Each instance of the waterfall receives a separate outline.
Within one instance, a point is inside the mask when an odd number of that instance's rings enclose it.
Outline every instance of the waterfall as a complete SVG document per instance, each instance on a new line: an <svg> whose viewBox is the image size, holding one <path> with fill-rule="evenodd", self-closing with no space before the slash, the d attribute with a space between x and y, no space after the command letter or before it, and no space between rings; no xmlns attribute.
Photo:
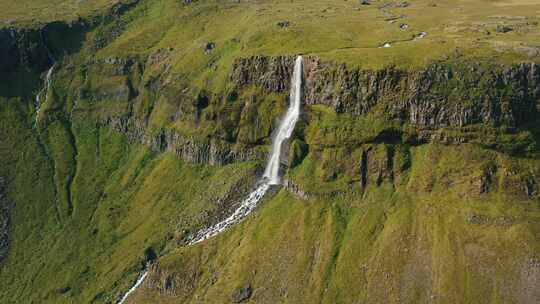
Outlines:
<svg viewBox="0 0 540 304"><path fill-rule="evenodd" d="M293 76L291 81L290 98L290 104L285 116L280 124L278 133L276 135L273 141L271 155L266 168L264 175L270 185L275 185L280 184L280 178L279 173L281 152L284 141L290 138L294 129L295 125L299 118L301 101L303 68L303 59L300 55L296 60Z"/></svg>
<svg viewBox="0 0 540 304"><path fill-rule="evenodd" d="M55 66L54 67L54 63L49 69L46 74L45 80L44 82L44 86L36 96L35 103L36 112L35 121L35 126L37 129L38 125L39 117L42 103L41 100L41 95L43 94L45 95L45 99L44 103L46 103L48 99L48 94L51 84L51 79L53 71Z"/></svg>
<svg viewBox="0 0 540 304"><path fill-rule="evenodd" d="M191 245L199 243L220 233L235 224L239 222L253 211L272 185L278 185L282 182L279 175L281 152L283 143L290 138L299 117L302 96L303 64L303 60L302 56L298 56L295 62L294 70L291 81L290 96L290 103L288 109L279 126L278 131L273 139L271 153L263 176L254 189L240 204L238 208L227 218L211 227L201 230L196 233L188 244ZM144 280L149 272L146 269L141 275L135 284L121 299L117 304L123 304L130 294L136 290Z"/></svg>
<svg viewBox="0 0 540 304"><path fill-rule="evenodd" d="M279 174L281 154L282 147L284 142L291 137L295 125L298 120L300 112L303 70L303 60L302 56L298 56L296 60L293 75L291 80L290 97L290 103L288 109L279 126L278 131L273 139L271 152L263 177L255 188L240 204L233 214L224 220L211 227L201 230L195 234L193 238L188 244L191 245L198 243L216 235L243 219L255 209L258 203L266 193L271 185L277 185L281 183Z"/></svg>

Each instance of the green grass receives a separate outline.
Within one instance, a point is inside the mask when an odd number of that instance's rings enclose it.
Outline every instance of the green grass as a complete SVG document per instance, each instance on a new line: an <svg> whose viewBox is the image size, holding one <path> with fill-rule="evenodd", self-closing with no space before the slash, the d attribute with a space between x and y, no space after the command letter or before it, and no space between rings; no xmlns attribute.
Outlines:
<svg viewBox="0 0 540 304"><path fill-rule="evenodd" d="M521 271L539 250L537 233L540 222L540 209L536 203L504 195L503 191L481 196L475 195L468 189L467 176L457 175L464 172L465 168L451 168L456 164L468 164L482 161L468 159L472 153L449 147L426 146L414 150L412 158L411 176L408 183L395 189L387 184L370 188L362 194L352 194L337 198L313 199L303 202L284 190L266 200L256 214L222 235L193 247L177 249L161 259L157 271L149 275L150 282L133 296L132 303L195 303L199 301L210 303L226 303L235 288L250 284L254 290L251 302L257 303L403 303L425 302L435 297L439 303L511 302L520 297L522 286ZM426 190L410 191L430 176L440 179L449 176L455 183L448 186ZM485 220L479 223L470 222L468 217L473 214ZM168 290L163 290L165 277L171 284Z"/></svg>
<svg viewBox="0 0 540 304"><path fill-rule="evenodd" d="M204 219L200 216L205 210L211 212L217 207L213 202L227 193L240 179L253 174L255 163L246 163L217 168L209 168L184 164L171 154L158 155L139 145L128 145L121 135L107 128L97 128L93 124L82 121L73 126L77 152L74 158L67 142L69 135L56 124L50 125L40 133L48 150L48 158L40 150L35 133L30 133L13 99L0 114L6 125L2 127L2 154L8 162L12 156L14 166L3 168L1 174L9 178L9 196L17 203L13 215L12 241L9 258L3 264L0 276L5 284L0 292L5 303L16 303L22 299L41 303L100 302L112 300L111 289L124 288L140 268L144 250L151 246L158 252L165 248L166 242L179 242L187 232L203 225ZM72 212L66 210L66 179L71 179ZM10 145L18 152L6 150ZM32 286L40 286L38 291Z"/></svg>
<svg viewBox="0 0 540 304"><path fill-rule="evenodd" d="M9 24L24 25L34 25L37 23L44 23L62 20L70 21L75 20L80 17L86 17L92 14L96 14L104 9L111 6L118 1L108 0L78 1L76 0L25 0L15 2L4 0L0 2L3 11L0 14L0 28Z"/></svg>
<svg viewBox="0 0 540 304"><path fill-rule="evenodd" d="M470 57L484 57L488 55L495 60L501 61L525 59L524 55L506 55L519 41L531 45L539 41L534 33L538 30L537 18L534 14L535 6L510 5L504 7L485 1L437 1L437 6L430 6L434 1L409 1L410 7L386 9L395 16L406 15L395 23L389 23L379 7L388 2L375 0L371 6L361 6L355 1L288 1L224 3L212 1L200 1L187 7L176 1L149 1L145 9L140 11L140 18L129 25L125 34L102 52L102 56L121 53L130 54L146 53L159 48L173 47L171 59L175 70L200 82L222 82L223 69L228 69L232 58L256 54L275 55L304 53L368 68L394 65L408 68L422 66L434 60L463 55ZM387 49L378 49L384 42L406 40L420 31L428 32L428 36L420 41L396 42L394 47ZM515 24L516 31L503 34L494 32L497 22ZM209 56L202 52L203 43L214 40L217 47ZM212 61L218 71L209 73L199 70ZM282 29L275 24L283 19L292 22L288 28ZM400 23L408 23L409 29L401 31L398 27ZM515 16L522 16L524 21L516 21Z"/></svg>
<svg viewBox="0 0 540 304"><path fill-rule="evenodd" d="M538 5L529 0L473 1L447 0L437 1L409 0L410 7L386 9L390 14L406 16L391 24L379 7L388 1L375 1L369 6L360 6L357 1L196 1L189 6L175 0L144 0L120 17L69 37L56 32L50 39L55 49L69 48L54 73L52 90L39 118L39 132L33 128L33 95L39 76L23 70L0 84L0 138L0 176L8 178L9 197L14 201L11 253L0 269L0 298L7 303L111 303L121 291L125 291L141 271L144 251L150 247L163 256L158 263L162 273L153 272L150 278L161 288L170 274L174 292L164 293L146 286L134 296L142 303L227 302L233 290L250 282L255 290L253 301L265 303L419 303L434 299L441 303L511 302L519 296L521 267L539 252L540 212L538 204L525 196L523 183L539 174L536 155L510 155L517 151L535 151L532 130L521 130L513 135L476 125L467 130L440 129L443 135L459 137L470 131L480 134L474 145L415 145L376 142L382 131L402 132L403 141L416 130L388 120L382 108L360 117L335 113L331 108L319 105L306 107L291 150L295 163L285 176L313 198L303 202L283 188L268 196L254 215L226 233L194 247L181 247L183 238L202 226L213 222L222 207L215 202L229 194L238 198L252 185L260 162L242 162L220 167L188 165L170 153L158 153L131 141L102 123L110 118L118 118L132 110L133 118L148 123L150 136L167 129L198 143L218 139L224 144L253 147L265 154L271 131L287 103L286 94L269 94L254 86L234 92L228 75L235 58L253 55L292 55L301 53L368 69L395 66L405 69L419 69L434 61L453 59L449 64L478 60L502 63L538 60L520 53L519 48L538 45ZM108 1L0 1L0 20L13 20L20 26L99 15L112 4ZM102 61L113 57L154 61L123 74ZM479 181L491 166L496 168L489 194L479 194ZM366 188L360 188L362 154L368 153L369 164ZM160 92L153 92L145 86L153 76L161 80ZM498 23L510 24L516 30L504 34L493 31ZM461 91L451 86L437 89L459 100ZM129 100L125 93L131 88L141 88L139 97ZM420 41L407 41L421 30L429 35ZM217 48L205 55L203 44L215 41ZM197 101L202 95L209 97L209 103L199 110ZM384 166L393 167L393 180L381 173ZM471 213L481 217L481 224L468 223ZM292 23L283 29L275 24L285 19ZM393 42L390 49L378 49L383 42ZM484 149L482 145L493 146L504 153ZM409 24L408 31L397 28L401 22Z"/></svg>

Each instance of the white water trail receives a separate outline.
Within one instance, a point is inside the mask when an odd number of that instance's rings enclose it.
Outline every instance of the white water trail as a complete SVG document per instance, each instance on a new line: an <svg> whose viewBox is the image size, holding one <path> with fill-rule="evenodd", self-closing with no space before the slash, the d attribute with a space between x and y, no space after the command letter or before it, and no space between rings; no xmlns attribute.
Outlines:
<svg viewBox="0 0 540 304"><path fill-rule="evenodd" d="M191 245L201 242L218 234L225 230L239 221L244 218L254 210L260 200L266 193L270 187L269 181L263 181L257 188L248 195L248 197L241 202L240 206L236 209L234 213L224 220L208 228L201 230L195 234L194 238L188 244Z"/></svg>
<svg viewBox="0 0 540 304"><path fill-rule="evenodd" d="M55 65L53 64L49 69L46 74L45 80L44 82L44 86L36 96L35 103L36 112L35 121L35 126L37 129L42 104L41 99L42 94L46 95L45 96L45 100L44 103L47 103L48 99L48 93L50 89L51 83L52 74L54 70Z"/></svg>
<svg viewBox="0 0 540 304"><path fill-rule="evenodd" d="M129 296L132 293L142 284L148 274L148 270L145 270L145 271L139 278L130 290L127 292L126 293L118 303L119 304L123 304Z"/></svg>
<svg viewBox="0 0 540 304"><path fill-rule="evenodd" d="M281 181L279 175L281 152L283 143L290 138L294 129L295 125L298 120L300 112L303 68L303 60L302 56L298 56L296 60L293 74L291 82L290 97L290 103L287 111L273 140L271 153L262 179L257 186L240 204L240 205L231 216L213 226L197 232L188 245L192 245L201 242L218 234L240 221L252 212L256 208L258 203L272 185L279 185Z"/></svg>
<svg viewBox="0 0 540 304"><path fill-rule="evenodd" d="M196 233L188 244L188 246L196 244L217 235L233 225L239 222L252 212L257 206L259 201L261 200L272 185L278 185L282 182L279 175L281 152L283 143L290 138L294 129L295 125L299 118L302 96L303 64L303 60L302 56L298 56L296 60L293 75L291 80L290 97L290 103L287 111L281 122L277 133L273 140L271 153L263 177L252 192L241 202L239 207L227 218L211 227L201 230ZM144 280L148 274L148 270L145 270L136 283L124 296L118 304L123 304L130 294L136 290Z"/></svg>

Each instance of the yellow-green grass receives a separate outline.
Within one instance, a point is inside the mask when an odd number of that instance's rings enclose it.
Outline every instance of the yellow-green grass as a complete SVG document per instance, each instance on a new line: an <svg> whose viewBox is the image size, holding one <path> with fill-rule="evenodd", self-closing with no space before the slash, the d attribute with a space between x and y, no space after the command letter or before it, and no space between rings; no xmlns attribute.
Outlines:
<svg viewBox="0 0 540 304"><path fill-rule="evenodd" d="M45 23L53 21L69 21L76 20L80 17L86 17L100 13L105 8L111 7L114 4L120 2L117 0L29 0L19 0L17 1L3 0L0 3L1 10L0 11L0 27L11 25L32 25L38 23Z"/></svg>
<svg viewBox="0 0 540 304"><path fill-rule="evenodd" d="M463 198L452 191L427 193L414 195L391 191L386 187L372 189L362 197L352 196L341 199L302 201L283 190L276 196L265 203L254 216L222 235L194 247L179 249L160 260L159 272L150 276L149 280L159 285L148 284L136 292L129 303L227 303L236 288L251 285L253 292L251 303L420 303L433 300L437 303L502 303L511 302L520 297L523 271L538 251L538 229L540 214L537 205L488 197L480 200ZM473 214L487 219L485 223L476 224L469 222L469 216ZM170 290L158 292L158 288L163 288L168 277Z"/></svg>
<svg viewBox="0 0 540 304"><path fill-rule="evenodd" d="M125 289L141 268L145 249L151 247L158 253L166 249L166 243L173 246L190 232L208 222L201 214L216 212L216 201L234 188L237 192L250 182L257 164L250 162L215 168L185 164L172 154L157 154L142 146L128 143L122 134L81 119L72 126L62 126L59 120L41 130L39 140L29 127L32 122L25 120L21 103L14 99L4 101L0 113L2 120L0 153L9 166L2 166L0 174L9 181L9 198L15 203L12 210L12 225L10 251L0 270L0 279L3 283L0 293L3 303L37 302L42 303L81 303L114 301L118 288ZM72 205L67 207L68 198Z"/></svg>
<svg viewBox="0 0 540 304"><path fill-rule="evenodd" d="M98 56L147 54L160 48L174 48L168 57L174 71L185 75L187 79L201 85L211 83L220 86L234 58L257 54L272 55L295 54L308 54L353 65L371 68L392 65L405 68L421 67L430 62L451 57L463 56L480 59L488 56L492 61L509 62L536 59L514 50L517 45L536 47L540 42L537 12L540 5L508 5L501 7L498 2L480 1L408 1L409 6L402 8L388 7L383 9L393 16L404 16L391 23L380 7L392 1L372 1L372 5L359 5L358 1L242 1L238 3L215 1L199 1L187 6L179 1L143 1L138 17L129 25L124 35L100 52ZM514 31L502 34L495 31L498 24L513 26ZM209 54L203 53L203 47L208 41L216 42L216 48ZM426 37L417 41L408 41L422 31L428 33ZM276 23L285 20L290 21L290 27L280 28ZM378 48L386 42L392 42L391 48ZM398 28L401 23L409 24L409 28L405 30Z"/></svg>

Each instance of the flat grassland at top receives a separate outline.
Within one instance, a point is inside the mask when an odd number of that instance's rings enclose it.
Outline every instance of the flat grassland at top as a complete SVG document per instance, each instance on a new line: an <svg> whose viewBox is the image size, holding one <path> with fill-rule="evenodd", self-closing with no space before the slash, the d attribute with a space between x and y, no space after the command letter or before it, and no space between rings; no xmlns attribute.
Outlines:
<svg viewBox="0 0 540 304"><path fill-rule="evenodd" d="M109 7L121 1L117 0L0 0L0 24L0 28L7 24L15 23L20 24L41 23L60 20L74 20L79 16L83 16L94 13L104 8Z"/></svg>
<svg viewBox="0 0 540 304"><path fill-rule="evenodd" d="M240 56L261 55L308 54L370 68L391 65L408 68L422 66L435 60L463 56L473 58L486 58L499 62L539 61L540 55L540 2L531 0L275 0L271 1L253 0L195 0L191 2L179 0L140 0L138 6L125 17L125 31L112 43L100 52L102 56L127 56L152 53L162 48L175 49L170 58L172 65L180 70L195 70L199 67L207 66L209 62L223 62ZM109 7L121 0L24 0L18 1L0 0L0 28L8 22L22 24L71 19L92 14ZM205 54L202 48L210 41L215 48Z"/></svg>

